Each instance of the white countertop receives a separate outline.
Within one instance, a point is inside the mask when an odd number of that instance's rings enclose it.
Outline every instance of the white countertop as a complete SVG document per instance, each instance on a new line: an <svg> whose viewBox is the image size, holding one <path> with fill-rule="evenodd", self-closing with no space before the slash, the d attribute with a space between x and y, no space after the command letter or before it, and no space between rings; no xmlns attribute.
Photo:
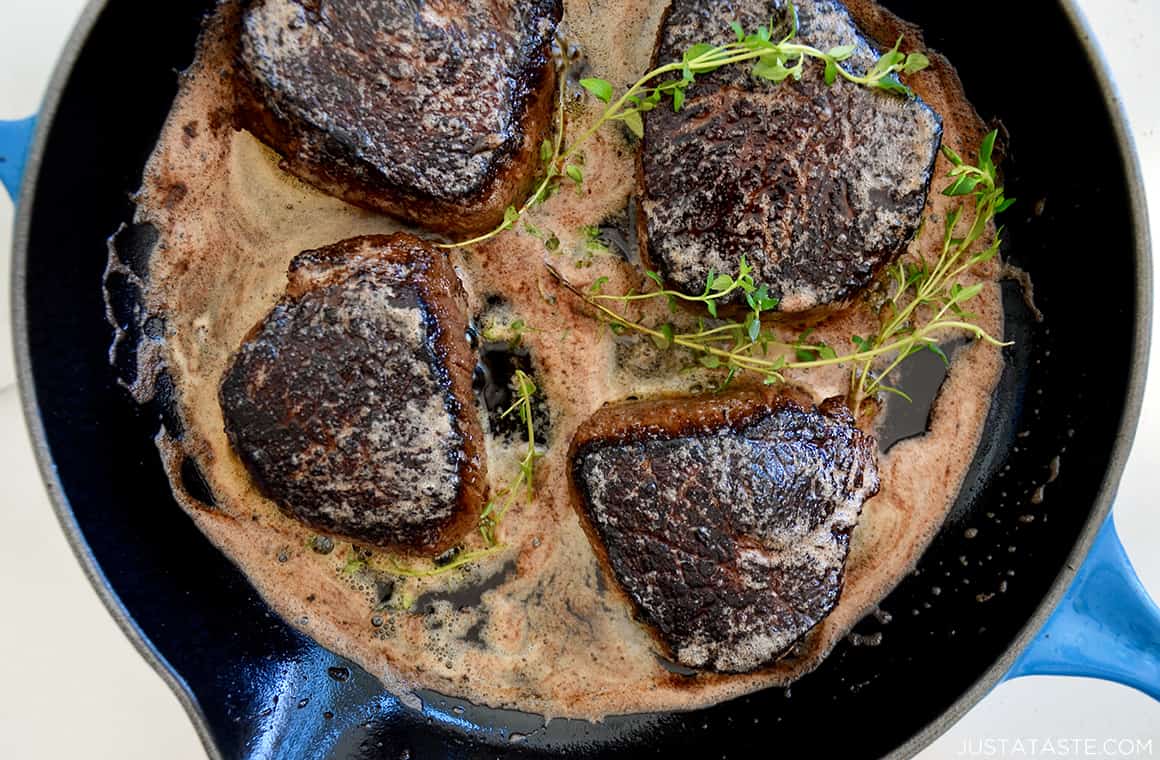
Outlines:
<svg viewBox="0 0 1160 760"><path fill-rule="evenodd" d="M0 758L61 758L180 759L205 757L202 748L178 702L120 632L95 595L68 548L49 505L28 444L12 373L8 281L12 207L0 192L0 456L6 470L0 517L0 593L5 609L0 634ZM1084 679L1036 677L1004 683L920 757L925 759L962 757L1160 757L1160 704L1125 687ZM1160 16L1160 0L1078 0L1103 47L1118 85L1137 141L1146 183L1151 191L1151 227L1160 238ZM0 0L0 119L25 117L36 109L56 57L84 3L80 0ZM1145 586L1160 599L1160 552L1151 549L1160 538L1160 514L1153 501L1160 464L1160 351L1153 351L1150 387L1136 444L1116 505L1117 525ZM1032 750L1032 740L1093 740L1086 744L1071 744L1070 755Z"/></svg>

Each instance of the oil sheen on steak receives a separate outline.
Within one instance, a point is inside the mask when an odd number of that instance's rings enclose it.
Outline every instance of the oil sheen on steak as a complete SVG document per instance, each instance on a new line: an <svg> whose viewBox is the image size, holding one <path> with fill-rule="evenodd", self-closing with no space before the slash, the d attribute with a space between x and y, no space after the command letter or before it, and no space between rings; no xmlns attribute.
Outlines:
<svg viewBox="0 0 1160 760"><path fill-rule="evenodd" d="M245 340L225 374L219 395L229 439L262 492L288 514L319 529L358 541L406 550L439 551L456 542L472 526L483 502L484 476L482 433L471 389L474 354L468 343L465 295L446 257L410 235L356 238L298 256L291 262L287 294Z"/></svg>
<svg viewBox="0 0 1160 760"><path fill-rule="evenodd" d="M604 408L579 429L571 449L571 473L574 498L599 555L669 657L685 667L744 673L775 661L830 612L839 598L850 536L865 501L879 490L874 441L856 429L846 408L835 400L813 409L783 396L767 399L750 393L729 396L628 403Z"/></svg>
<svg viewBox="0 0 1160 760"><path fill-rule="evenodd" d="M288 169L326 192L434 230L465 232L493 227L533 179L538 148L551 119L555 76L549 48L562 11L562 0L250 0L244 14L240 58L249 88L243 87L242 125L283 155Z"/></svg>
<svg viewBox="0 0 1160 760"><path fill-rule="evenodd" d="M758 281L769 285L785 312L805 312L845 302L870 283L876 272L904 249L920 223L941 134L941 119L924 103L842 81L826 86L821 63L807 59L803 79L776 84L752 77L749 65L729 66L697 78L680 113L663 107L647 113L640 167L646 260L685 293L701 293L709 270L736 274L740 257L746 255ZM780 20L779 37L788 29L784 2L765 0L674 0L659 35L656 62L678 60L696 42L723 44L733 39L728 24L736 19L748 32ZM861 73L874 64L878 54L860 33L846 9L835 0L802 0L796 4L800 24L798 41L825 51L840 45L855 44L855 55L843 65Z"/></svg>

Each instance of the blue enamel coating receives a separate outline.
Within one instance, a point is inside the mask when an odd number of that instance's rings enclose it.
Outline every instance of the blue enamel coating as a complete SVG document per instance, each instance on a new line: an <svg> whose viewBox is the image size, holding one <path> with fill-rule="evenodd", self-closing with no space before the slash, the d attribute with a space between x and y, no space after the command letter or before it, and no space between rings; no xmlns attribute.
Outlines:
<svg viewBox="0 0 1160 760"><path fill-rule="evenodd" d="M0 182L7 190L11 198L15 201L18 195L28 151L36 122L36 117L32 116L22 120L6 121L0 120Z"/></svg>
<svg viewBox="0 0 1160 760"><path fill-rule="evenodd" d="M1141 584L1116 533L1113 519L1109 516L1067 593L1046 624L1008 673L1007 679L1030 675L1057 675L1090 677L1113 681L1133 687L1160 701L1160 611Z"/></svg>

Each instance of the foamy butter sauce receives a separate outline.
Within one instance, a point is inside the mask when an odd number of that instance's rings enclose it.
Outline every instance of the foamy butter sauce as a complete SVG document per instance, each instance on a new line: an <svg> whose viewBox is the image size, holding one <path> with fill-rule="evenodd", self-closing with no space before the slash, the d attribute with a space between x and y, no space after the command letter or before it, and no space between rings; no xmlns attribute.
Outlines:
<svg viewBox="0 0 1160 760"><path fill-rule="evenodd" d="M597 718L611 714L695 708L771 685L786 684L816 666L842 636L908 572L945 518L976 447L1002 360L996 350L976 344L959 352L932 415L929 434L900 444L880 460L882 491L867 504L853 541L841 603L792 656L763 672L737 676L678 676L659 665L654 644L618 595L609 591L568 498L565 476L567 446L578 424L605 403L664 390L687 390L695 378L680 374L661 379L618 367L616 340L545 272L548 261L581 287L607 275L609 292L640 285L640 274L614 257L597 257L583 269L573 263L584 242L581 228L623 208L634 189L633 149L616 129L606 128L585 148L585 190L564 189L532 214L530 221L560 237L560 252L549 253L541 240L521 229L452 256L477 315L491 294L503 294L514 313L536 329L524 335L551 410L551 434L536 470L535 503L515 506L502 525L507 554L440 578L399 580L394 600L500 581L469 609L438 600L412 611L379 605L367 573L343 573L352 548L340 540L328 555L309 548L313 531L284 516L257 492L224 435L217 390L225 365L244 337L284 292L287 264L298 252L362 234L393 231L396 223L323 195L279 170L276 157L247 134L229 127L229 44L213 23L177 98L145 174L135 221L156 225L161 239L151 261L146 308L166 318L166 337L142 348L143 365L168 368L175 382L185 432L180 442L160 434L158 444L179 499L200 528L241 568L275 610L323 645L357 662L400 693L420 686L497 707L513 707L550 716ZM592 73L624 86L648 69L663 0L567 0L565 28L569 39L583 49ZM933 68L908 80L943 117L946 142L968 155L983 131L948 63L936 56ZM866 0L847 3L871 36L891 40L904 31L910 47L922 47L918 33ZM970 275L988 283L975 306L981 326L997 336L1003 331L997 265ZM874 317L863 307L819 326L817 335L832 345L847 345L850 334L867 334ZM488 451L492 492L509 482L523 444L491 439ZM847 368L789 375L818 401L845 390ZM199 463L218 505L208 509L180 488L180 463L187 454ZM941 222L929 224L909 253L934 260L941 237ZM573 135L597 114L592 104L573 103L568 128ZM927 214L940 221L949 201L934 191Z"/></svg>

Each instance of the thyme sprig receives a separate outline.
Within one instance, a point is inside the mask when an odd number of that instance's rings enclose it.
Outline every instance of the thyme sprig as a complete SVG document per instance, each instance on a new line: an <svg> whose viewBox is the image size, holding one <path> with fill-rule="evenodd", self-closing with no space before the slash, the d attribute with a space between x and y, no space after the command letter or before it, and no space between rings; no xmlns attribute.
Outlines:
<svg viewBox="0 0 1160 760"><path fill-rule="evenodd" d="M479 518L479 530L486 547L458 553L449 561L426 569L405 565L396 558L388 555L384 564L376 568L397 576L416 578L425 578L443 575L469 564L498 554L508 547L499 541L499 527L505 515L522 495L529 503L534 496L534 475L535 463L542 455L537 451L534 430L533 409L534 399L538 389L533 379L522 370L516 370L513 381L516 398L512 404L500 414L504 418L516 413L525 424L528 441L526 452L519 465L519 471L512 482L487 503Z"/></svg>
<svg viewBox="0 0 1160 760"><path fill-rule="evenodd" d="M767 286L756 284L752 276L752 269L743 255L740 260L740 268L736 277L723 273L709 272L702 293L698 295L690 295L681 291L666 289L661 274L646 269L645 275L655 283L659 290L647 293L631 292L625 295L607 295L602 292L604 286L608 281L608 277L600 277L590 288L591 297L597 301L613 301L623 304L665 298L674 308L676 302L701 303L712 318L718 317L718 305L726 302L739 291L743 292L753 317L759 319L761 313L776 308L779 299L771 297Z"/></svg>
<svg viewBox="0 0 1160 760"><path fill-rule="evenodd" d="M606 278L601 278L585 292L569 281L551 265L546 264L550 273L561 285L594 308L600 317L607 322L615 333L632 332L648 336L661 350L676 346L693 352L701 365L709 369L729 369L728 381L739 372L748 371L764 377L767 385L785 381L781 372L788 366L784 355L769 356L770 349L785 349L794 347L783 342L771 331L762 328L760 314L764 309L753 308L742 322L726 320L715 326L700 318L695 331L681 332L671 321L651 326L609 306L605 302L626 304L663 298L671 302L682 297L676 291L660 290L647 293L630 292L620 296L603 294L602 289ZM714 308L721 295L734 292L737 288L723 288L700 297L687 297L681 300L702 303L707 311ZM824 352L825 346L802 346ZM740 273L734 283L744 278ZM650 278L656 273L648 272Z"/></svg>
<svg viewBox="0 0 1160 760"><path fill-rule="evenodd" d="M678 113L686 102L688 88L695 83L697 75L711 73L727 66L752 62L750 73L755 78L777 83L790 79L801 81L808 58L824 63L824 81L830 86L840 78L858 85L913 97L913 91L898 79L898 75L915 73L928 67L931 61L922 53L901 53L901 36L893 48L882 54L865 74L858 74L841 64L855 55L855 45L837 46L826 51L794 41L799 33L796 9L788 3L789 30L780 40L773 41L773 22L748 35L737 21L731 24L736 40L723 45L696 43L684 53L681 61L670 62L647 73L613 102L614 88L607 80L596 78L582 79L580 84L599 100L610 105L603 115L577 140L581 143L610 121L621 121L638 137L643 137L643 115L667 100Z"/></svg>
<svg viewBox="0 0 1160 760"><path fill-rule="evenodd" d="M480 517L480 532L486 542L493 547L498 545L498 529L505 515L523 492L529 503L534 495L534 473L535 463L541 456L536 448L533 414L533 403L537 388L532 378L521 370L516 370L513 381L515 386L516 400L500 414L503 419L515 413L526 426L527 448L519 466L519 470L512 482L487 504Z"/></svg>
<svg viewBox="0 0 1160 760"><path fill-rule="evenodd" d="M852 396L856 404L880 391L891 392L908 399L907 394L883 382L905 359L922 350L932 351L947 363L947 358L938 346L937 335L948 330L964 332L995 346L1007 346L970 321L975 317L963 308L982 291L983 283L963 286L958 279L974 267L995 258L999 252L1003 231L1000 227L990 244L980 250L975 249L988 232L992 220L1016 201L1005 196L1004 188L999 183L993 155L997 131L992 131L983 138L978 152L977 165L969 165L949 147L943 145L943 153L953 166L947 177L954 181L943 191L944 195L974 200L960 203L945 219L943 241L939 258L932 265L923 260L917 264L898 263L891 269L892 293L880 310L880 329L872 339L853 341L868 354L885 345L897 345L897 355L883 368L875 373L873 358L855 359L860 365L852 369Z"/></svg>
<svg viewBox="0 0 1160 760"><path fill-rule="evenodd" d="M514 227L524 215L556 192L563 181L570 180L579 190L584 182L583 146L608 123L621 122L640 139L644 134L643 115L667 101L678 113L685 103L688 91L699 75L714 72L726 66L750 63L752 77L775 83L802 79L807 59L824 63L824 81L831 86L840 78L858 85L909 97L914 94L897 76L924 70L930 62L927 56L920 52L901 53L902 37L862 75L842 65L856 53L855 45L844 45L824 50L797 42L798 22L796 10L791 1L788 5L789 30L782 38L775 40L772 35L777 31L772 21L748 35L737 21L730 24L736 40L723 45L695 44L684 53L681 60L665 64L646 73L617 98L611 82L598 78L580 79L581 87L607 106L599 117L565 147L564 87L560 88L554 139L542 141L540 153L544 174L522 206L508 206L502 223L491 231L461 242L438 244L439 248L462 248L485 242Z"/></svg>
<svg viewBox="0 0 1160 760"><path fill-rule="evenodd" d="M1014 201L1005 197L992 156L997 132L992 132L982 140L976 165L970 165L948 147L943 152L952 164L946 195L964 199L946 218L940 257L934 262L900 263L890 269L888 296L878 312L879 328L873 337L852 336L854 350L841 354L823 342L807 343L809 330L791 344L762 324L762 315L778 305L766 288L755 283L749 263L742 257L737 277L710 272L703 293L694 297L664 288L662 276L654 272L645 273L659 288L651 292L610 295L602 292L608 278L600 278L585 293L549 266L550 272L564 287L591 306L616 333L630 331L650 337L662 350L675 346L691 351L704 368L727 371L725 385L741 372L751 372L770 384L785 382L784 371L851 364L850 406L859 411L864 400L882 391L907 396L885 382L906 358L921 350L929 350L946 359L937 342L944 333L958 330L994 346L1007 346L977 325L965 306L982 292L983 283L962 286L960 280L968 271L998 255L1002 230L982 250L978 249L996 215L1008 209ZM672 308L678 301L701 305L712 319L717 317L717 303L739 291L743 292L749 309L744 319L699 320L696 330L679 332L672 323L648 324L627 314L628 306L664 298ZM608 304L620 304L620 311Z"/></svg>

